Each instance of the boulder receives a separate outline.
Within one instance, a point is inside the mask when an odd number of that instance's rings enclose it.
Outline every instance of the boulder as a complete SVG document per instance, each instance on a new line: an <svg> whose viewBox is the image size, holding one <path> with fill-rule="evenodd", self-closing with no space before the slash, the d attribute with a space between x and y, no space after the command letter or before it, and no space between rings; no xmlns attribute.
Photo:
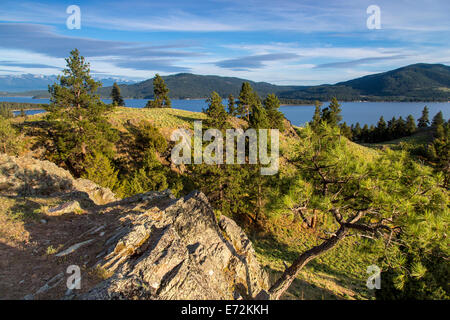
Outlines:
<svg viewBox="0 0 450 320"><path fill-rule="evenodd" d="M267 290L269 283L267 274L259 266L251 243L236 223L227 217L222 217L218 223L205 195L197 191L184 198L174 201L164 210L159 210L154 207L140 214L127 217L128 223L110 237L114 242L110 249L96 265L113 275L82 296L81 299L216 299L248 299L256 297L262 290Z"/></svg>
<svg viewBox="0 0 450 320"><path fill-rule="evenodd" d="M103 205L118 200L110 190L102 187L86 179L74 179L69 172L48 161L43 161L30 157L15 157L0 153L0 192L3 194L35 197L33 196L48 196L60 193L77 193L81 197L86 196L93 202L98 205Z"/></svg>

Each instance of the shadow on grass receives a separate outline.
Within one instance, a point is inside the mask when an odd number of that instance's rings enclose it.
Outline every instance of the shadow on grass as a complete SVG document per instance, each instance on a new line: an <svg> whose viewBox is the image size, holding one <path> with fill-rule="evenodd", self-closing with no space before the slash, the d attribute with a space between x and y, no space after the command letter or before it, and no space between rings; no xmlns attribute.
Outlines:
<svg viewBox="0 0 450 320"><path fill-rule="evenodd" d="M299 251L280 241L272 234L268 234L261 238L253 238L252 240L256 252L271 261L285 262L289 265L304 251ZM319 277L335 283L349 289L359 287L354 285L356 283L361 283L361 279L350 276L348 272L337 269L331 265L315 260L313 260L307 264L304 269L312 269L311 272L317 271L321 273ZM334 299L342 298L335 295L332 291L318 287L303 280L297 279L296 280L297 285L293 284L291 288L298 288L303 294L305 299L322 299L322 295L326 299L333 299L330 295L334 296ZM270 267L266 266L270 272L274 273L278 272L278 277L282 273L274 270ZM294 296L298 298L299 297L297 289L293 289L295 292ZM339 250L339 244L337 247L331 250ZM277 278L271 278L272 284ZM360 289L364 289L362 285ZM322 275L323 273L327 275Z"/></svg>
<svg viewBox="0 0 450 320"><path fill-rule="evenodd" d="M343 298L337 295L329 289L321 288L304 280L296 278L288 290L282 295L281 299L284 300L342 300ZM266 266L265 269L269 275L270 283L273 283L281 276L282 272L278 271Z"/></svg>

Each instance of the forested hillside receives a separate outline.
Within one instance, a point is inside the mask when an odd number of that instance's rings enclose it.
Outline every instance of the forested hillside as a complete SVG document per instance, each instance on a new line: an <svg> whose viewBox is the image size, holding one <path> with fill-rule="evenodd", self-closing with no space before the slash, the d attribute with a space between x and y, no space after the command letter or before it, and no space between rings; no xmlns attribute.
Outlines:
<svg viewBox="0 0 450 320"><path fill-rule="evenodd" d="M327 84L315 86L281 86L263 82L254 82L243 79L230 77L208 76L183 73L163 77L170 90L170 98L175 99L187 99L206 98L214 90L225 99L230 93L237 96L243 82L249 82L261 98L270 93L275 93L285 103L311 103L316 100L329 101L334 97L344 101L450 101L450 67L442 64L415 64L387 72L367 76L333 85ZM125 84L119 85L124 98L131 98L148 99L153 98L153 91L152 78L138 83L129 85ZM29 91L20 93L3 93L3 95L12 95L33 96L43 98L49 98L49 93L45 91ZM104 87L99 89L99 94L104 98L109 98L113 87Z"/></svg>

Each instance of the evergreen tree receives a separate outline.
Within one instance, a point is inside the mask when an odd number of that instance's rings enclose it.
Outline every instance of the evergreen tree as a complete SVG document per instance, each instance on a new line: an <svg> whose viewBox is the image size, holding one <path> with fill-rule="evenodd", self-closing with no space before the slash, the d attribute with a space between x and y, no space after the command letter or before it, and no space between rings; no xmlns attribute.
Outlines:
<svg viewBox="0 0 450 320"><path fill-rule="evenodd" d="M404 253L412 250L417 257L422 257L427 254L432 257L429 250L437 247L444 251L438 260L442 267L442 256L448 256L447 234L448 201L445 190L438 186L439 179L431 175L428 167L419 165L405 152L387 150L382 152L374 159L358 156L347 142L339 137L339 129L324 124L322 130L314 131L308 126L300 132L297 154L298 176L295 183L290 183L288 191L279 200L280 206L304 217L318 212L323 229L333 226L333 230L320 243L298 255L293 262L273 284L268 292L271 299L278 299L289 287L306 264L334 247L348 235L369 233L375 240L386 260L382 261L382 269L392 265L402 281L407 277L421 277L424 273L423 269L418 266L410 269L418 271L405 275L409 257ZM447 288L445 279L438 281ZM446 293L438 295L442 297L448 296L448 289ZM325 222L332 218L333 223ZM438 272L442 276L446 272Z"/></svg>
<svg viewBox="0 0 450 320"><path fill-rule="evenodd" d="M217 92L212 92L210 97L207 99L208 107L205 112L208 116L207 124L212 128L223 129L227 126L227 120L228 116L222 103L222 99Z"/></svg>
<svg viewBox="0 0 450 320"><path fill-rule="evenodd" d="M158 160L154 151L150 147L145 153L138 170L133 173L129 179L125 182L123 187L125 195L129 196L150 191L162 191L169 188L168 178L170 169L163 166Z"/></svg>
<svg viewBox="0 0 450 320"><path fill-rule="evenodd" d="M171 108L171 101L169 97L169 90L166 85L165 82L162 77L158 74L156 74L153 80L154 100L148 101L146 107L151 108Z"/></svg>
<svg viewBox="0 0 450 320"><path fill-rule="evenodd" d="M235 105L235 100L233 95L231 93L228 97L228 114L232 117L233 117L237 115L237 109Z"/></svg>
<svg viewBox="0 0 450 320"><path fill-rule="evenodd" d="M381 116L377 124L377 126L374 133L374 142L378 142L385 141L385 140L387 136L387 126L383 116Z"/></svg>
<svg viewBox="0 0 450 320"><path fill-rule="evenodd" d="M120 92L120 88L117 84L116 81L113 85L112 91L111 92L112 104L115 106L125 106L125 104Z"/></svg>
<svg viewBox="0 0 450 320"><path fill-rule="evenodd" d="M14 116L13 112L11 110L8 106L2 104L1 106L0 104L0 117L3 117L5 119L13 118Z"/></svg>
<svg viewBox="0 0 450 320"><path fill-rule="evenodd" d="M118 186L118 171L115 170L111 162L107 157L100 153L95 150L93 155L88 155L86 162L86 172L81 176L96 183L103 187L113 190Z"/></svg>
<svg viewBox="0 0 450 320"><path fill-rule="evenodd" d="M437 171L441 171L444 176L444 187L448 188L450 181L450 126L448 122L444 124L435 126L435 130L434 139L431 145L432 151L434 156L434 160L436 163L436 167Z"/></svg>
<svg viewBox="0 0 450 320"><path fill-rule="evenodd" d="M406 131L406 135L411 135L415 132L417 128L416 129L416 124L414 119L412 115L408 115L406 122L406 128L405 126Z"/></svg>
<svg viewBox="0 0 450 320"><path fill-rule="evenodd" d="M359 122L357 122L353 130L353 139L358 141L361 140L361 136L362 130L360 125Z"/></svg>
<svg viewBox="0 0 450 320"><path fill-rule="evenodd" d="M387 131L386 138L387 140L391 140L395 138L396 132L395 133L397 121L398 120L394 117L392 117L392 119L388 121L387 126Z"/></svg>
<svg viewBox="0 0 450 320"><path fill-rule="evenodd" d="M376 127L374 125L370 125L368 135L368 142L372 142L371 143L375 142L376 138L375 140L376 132Z"/></svg>
<svg viewBox="0 0 450 320"><path fill-rule="evenodd" d="M427 106L425 106L422 112L422 116L418 119L418 127L420 128L424 128L428 127L430 123L429 118L429 111Z"/></svg>
<svg viewBox="0 0 450 320"><path fill-rule="evenodd" d="M252 109L256 104L259 99L256 94L253 90L249 82L244 82L242 85L240 93L238 99L238 113L242 118L246 118L247 121L249 121L251 112L252 112Z"/></svg>
<svg viewBox="0 0 450 320"><path fill-rule="evenodd" d="M341 110L340 105L335 97L333 97L331 101L329 106L322 111L322 119L332 126L337 126L342 119Z"/></svg>
<svg viewBox="0 0 450 320"><path fill-rule="evenodd" d="M444 120L442 111L439 111L433 118L432 123L432 127L438 127L440 124L441 126L443 125L445 121Z"/></svg>
<svg viewBox="0 0 450 320"><path fill-rule="evenodd" d="M283 113L279 111L280 106L280 102L276 95L274 94L269 94L265 100L264 101L264 105L267 115L269 127L266 128L277 129L281 131L285 130L284 129L284 117Z"/></svg>
<svg viewBox="0 0 450 320"><path fill-rule="evenodd" d="M17 155L21 148L21 144L18 135L17 131L14 129L9 120L4 118L0 114L0 152L13 155Z"/></svg>
<svg viewBox="0 0 450 320"><path fill-rule="evenodd" d="M351 129L345 122L340 125L341 133L343 135L347 138L351 140L353 138L353 134Z"/></svg>
<svg viewBox="0 0 450 320"><path fill-rule="evenodd" d="M54 146L54 150L48 150L50 159L58 163L63 163L74 175L79 176L85 171L85 161L97 151L109 158L114 156L114 143L117 139L117 135L106 119L105 115L109 110L109 106L103 103L96 92L101 83L94 80L90 75L90 66L76 49L70 52L70 57L66 59L67 68L63 70L63 75L58 77L59 83L48 87L51 95L50 103L47 108L49 121L51 125L48 135Z"/></svg>
<svg viewBox="0 0 450 320"><path fill-rule="evenodd" d="M395 138L397 138L402 137L406 135L406 123L404 119L400 116L396 122L395 129Z"/></svg>
<svg viewBox="0 0 450 320"><path fill-rule="evenodd" d="M361 141L365 142L369 142L370 139L369 134L370 134L368 125L366 124L364 124L364 125L361 132Z"/></svg>
<svg viewBox="0 0 450 320"><path fill-rule="evenodd" d="M321 106L322 106L320 102L316 100L315 103L315 109L312 121L310 123L311 126L314 130L318 128L320 124L321 120Z"/></svg>
<svg viewBox="0 0 450 320"><path fill-rule="evenodd" d="M252 109L252 111L250 115L249 124L251 128L258 129L266 129L270 127L270 120L269 120L267 112L265 108L263 108L261 104L255 104Z"/></svg>

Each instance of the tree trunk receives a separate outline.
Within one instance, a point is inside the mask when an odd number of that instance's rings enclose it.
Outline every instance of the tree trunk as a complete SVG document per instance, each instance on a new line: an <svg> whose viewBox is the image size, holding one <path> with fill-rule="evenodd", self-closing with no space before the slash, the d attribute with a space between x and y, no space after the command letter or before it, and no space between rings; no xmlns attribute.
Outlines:
<svg viewBox="0 0 450 320"><path fill-rule="evenodd" d="M305 252L298 257L289 268L287 268L280 278L275 282L269 290L270 299L277 300L281 297L283 293L287 290L295 279L302 268L310 261L334 247L335 247L337 243L345 237L347 230L344 226L341 226L334 236L329 239L325 241L321 244Z"/></svg>

